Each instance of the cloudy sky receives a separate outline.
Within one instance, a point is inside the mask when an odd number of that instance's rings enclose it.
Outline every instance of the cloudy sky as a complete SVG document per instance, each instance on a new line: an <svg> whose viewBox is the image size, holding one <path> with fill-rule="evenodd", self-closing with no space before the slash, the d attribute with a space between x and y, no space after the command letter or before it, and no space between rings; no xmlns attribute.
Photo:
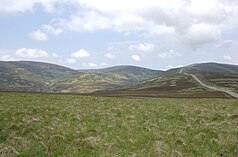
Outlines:
<svg viewBox="0 0 238 157"><path fill-rule="evenodd" d="M214 62L238 64L238 0L120 0L117 1L113 0L0 0L0 60L8 61L11 60L24 60L39 61L55 63L77 69L86 68L98 68L119 65L135 65L158 69L164 69L201 62Z"/></svg>

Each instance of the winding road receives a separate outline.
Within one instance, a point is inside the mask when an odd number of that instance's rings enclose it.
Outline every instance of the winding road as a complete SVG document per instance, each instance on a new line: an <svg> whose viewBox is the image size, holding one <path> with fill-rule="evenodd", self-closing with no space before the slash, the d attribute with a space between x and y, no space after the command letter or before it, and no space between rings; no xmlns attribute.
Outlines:
<svg viewBox="0 0 238 157"><path fill-rule="evenodd" d="M185 73L183 72L183 68L181 68L179 72L180 73L182 73L186 75L191 76L201 85L207 88L212 90L219 91L226 93L233 97L238 99L238 93L234 92L224 88L220 87L215 87L207 85L200 80L199 78L192 74Z"/></svg>

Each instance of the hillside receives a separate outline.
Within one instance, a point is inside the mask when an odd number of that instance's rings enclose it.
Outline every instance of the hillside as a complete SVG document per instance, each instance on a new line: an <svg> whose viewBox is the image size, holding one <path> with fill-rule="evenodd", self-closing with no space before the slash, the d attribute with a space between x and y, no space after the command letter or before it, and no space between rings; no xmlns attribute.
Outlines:
<svg viewBox="0 0 238 157"><path fill-rule="evenodd" d="M18 91L37 92L78 93L88 93L103 90L108 90L124 88L132 85L137 84L147 79L152 78L159 75L162 71L153 70L134 66L123 66L113 67L102 69L96 70L92 70L98 72L89 72L90 70L86 70L78 71L72 69L57 65L45 63L35 62L19 61L14 62L0 62L0 90L5 91Z"/></svg>
<svg viewBox="0 0 238 157"><path fill-rule="evenodd" d="M191 73L208 72L217 73L221 73L228 74L226 73L233 74L238 74L238 65L225 64L215 63L202 63L200 64L194 64L187 66L183 67L183 71L186 72Z"/></svg>
<svg viewBox="0 0 238 157"><path fill-rule="evenodd" d="M106 74L94 73L86 73L73 77L69 78L65 80L59 81L54 84L55 90L58 91L66 93L89 93L97 91L108 90L113 90L123 88L130 86L139 82L138 77L132 74L109 73Z"/></svg>
<svg viewBox="0 0 238 157"><path fill-rule="evenodd" d="M61 66L47 63L35 62L23 61L19 61L5 62L1 61L0 64L0 84L1 90L20 91L24 91L45 92L52 92L50 87L53 82L77 75L80 73L75 70Z"/></svg>
<svg viewBox="0 0 238 157"><path fill-rule="evenodd" d="M133 66L114 66L116 67L112 67L101 69L79 70L77 71L81 73L81 75L57 82L55 85L56 86L56 90L59 91L70 93L89 93L99 91L110 90L114 90L127 87L133 85L138 84L146 80L160 75L163 71L157 70L153 70L145 68Z"/></svg>
<svg viewBox="0 0 238 157"><path fill-rule="evenodd" d="M152 97L230 97L230 96L220 91L217 91L206 88L197 82L193 77L187 74L192 74L198 78L206 84L211 86L225 88L230 91L238 92L238 66L234 65L221 64L215 63L203 63L199 64L195 64L187 66L180 68L171 69L162 73L157 77L146 81L142 83L125 89L113 91L105 91L101 93L95 93L101 95L115 96Z"/></svg>
<svg viewBox="0 0 238 157"><path fill-rule="evenodd" d="M196 64L184 67L182 71L186 73L193 74L196 76L205 83L212 86L223 87L233 91L238 92L238 65L221 64L215 63L204 63L202 64Z"/></svg>
<svg viewBox="0 0 238 157"><path fill-rule="evenodd" d="M213 63L194 64L180 68L172 69L166 71L156 70L133 66L118 66L101 69L79 70L75 70L61 66L52 64L36 62L18 61L20 62L0 62L0 91L16 91L35 92L58 93L95 93L100 95L129 96L169 97L227 97L227 94L209 89L200 84L193 78L191 73L207 85L226 89L234 92L238 92L238 65L232 65Z"/></svg>
<svg viewBox="0 0 238 157"><path fill-rule="evenodd" d="M164 72L161 70L154 70L146 68L134 66L128 65L123 65L121 66L117 66L111 67L100 69L78 70L79 72L90 73L108 74L110 73L117 74L132 74L136 76L138 78L142 80L143 80L154 77L159 75Z"/></svg>
<svg viewBox="0 0 238 157"><path fill-rule="evenodd" d="M224 93L220 92L213 91L205 88L198 83L190 76L189 76L182 74L177 73L175 74L159 77L154 78L146 81L140 84L135 85L128 88L118 90L110 91L103 91L95 93L92 94L95 95L112 96L133 97L186 97L190 98L195 97L214 97L223 98L227 96Z"/></svg>

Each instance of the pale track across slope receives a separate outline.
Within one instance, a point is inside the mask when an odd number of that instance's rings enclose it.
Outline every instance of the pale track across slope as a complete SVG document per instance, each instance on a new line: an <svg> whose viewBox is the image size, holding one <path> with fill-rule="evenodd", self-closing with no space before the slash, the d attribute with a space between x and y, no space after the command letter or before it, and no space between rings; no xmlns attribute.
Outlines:
<svg viewBox="0 0 238 157"><path fill-rule="evenodd" d="M190 76L192 76L194 79L195 80L201 85L209 89L222 92L226 93L231 96L238 99L238 93L231 91L225 88L220 87L216 87L208 85L203 82L196 76L192 74L190 74L183 72L184 68L181 68L179 72L180 73Z"/></svg>

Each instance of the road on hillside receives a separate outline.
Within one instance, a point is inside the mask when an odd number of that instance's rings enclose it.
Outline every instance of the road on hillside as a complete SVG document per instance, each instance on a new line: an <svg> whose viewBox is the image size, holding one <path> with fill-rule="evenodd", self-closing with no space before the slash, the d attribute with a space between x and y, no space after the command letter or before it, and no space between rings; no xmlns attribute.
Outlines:
<svg viewBox="0 0 238 157"><path fill-rule="evenodd" d="M179 72L179 73L183 73L183 74L191 76L201 85L209 89L213 89L212 90L224 92L232 96L233 97L237 98L238 100L238 93L236 93L227 89L226 89L219 87L215 87L207 85L200 80L199 78L192 74L185 73L183 72L183 68L182 67L180 71Z"/></svg>

